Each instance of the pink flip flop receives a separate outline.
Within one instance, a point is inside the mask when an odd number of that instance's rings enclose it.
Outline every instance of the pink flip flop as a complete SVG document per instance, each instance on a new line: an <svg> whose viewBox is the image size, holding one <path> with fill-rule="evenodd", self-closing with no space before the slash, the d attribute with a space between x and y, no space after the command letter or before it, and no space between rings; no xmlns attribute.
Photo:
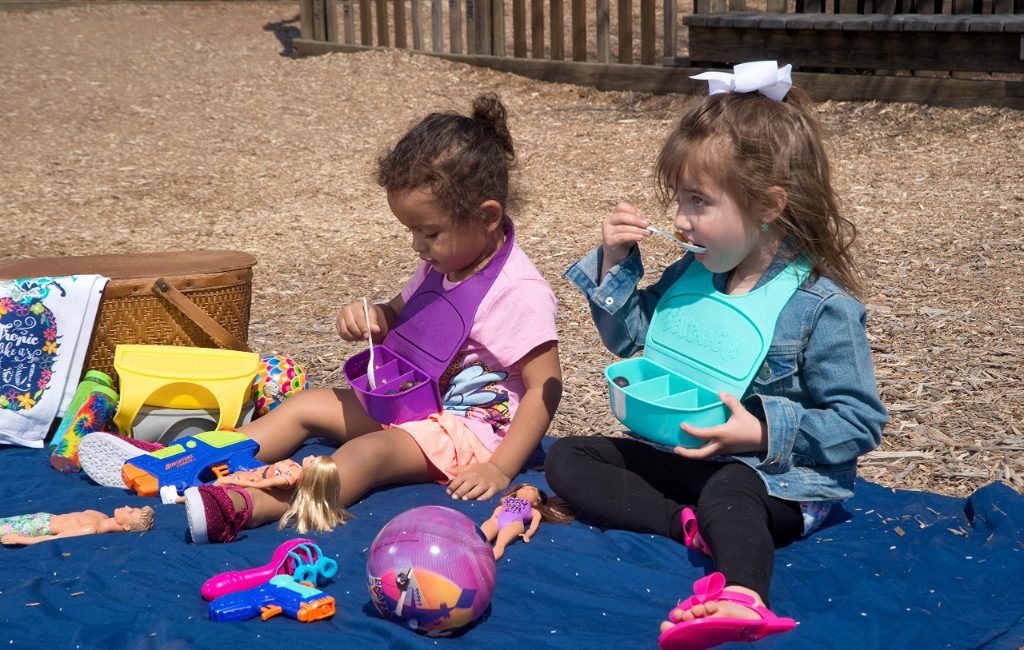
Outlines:
<svg viewBox="0 0 1024 650"><path fill-rule="evenodd" d="M682 515L682 523L684 535L684 542L686 546L707 557L712 559L712 554L705 543L698 530L697 518L694 512L689 508L684 508Z"/></svg>
<svg viewBox="0 0 1024 650"><path fill-rule="evenodd" d="M754 599L745 594L723 590L726 583L724 576L716 572L694 583L694 594L673 611L687 611L696 605L714 601L727 601L745 606L760 616L761 620L711 617L695 619L675 624L660 636L659 645L662 650L704 650L729 642L747 642L759 640L770 635L791 630L797 625L793 619L777 617L765 607L756 605Z"/></svg>

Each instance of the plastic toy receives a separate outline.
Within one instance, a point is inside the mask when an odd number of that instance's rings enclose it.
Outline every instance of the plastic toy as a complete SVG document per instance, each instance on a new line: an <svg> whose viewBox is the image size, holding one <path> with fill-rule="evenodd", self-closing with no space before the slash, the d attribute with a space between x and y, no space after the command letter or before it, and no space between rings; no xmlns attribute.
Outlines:
<svg viewBox="0 0 1024 650"><path fill-rule="evenodd" d="M322 579L333 577L337 571L337 562L331 559L324 557L319 547L311 540L298 538L281 544L275 552L270 563L264 566L239 572L231 571L220 574L207 581L203 586L201 592L204 599L210 601L233 592L251 589L265 583L275 576L291 576L296 582L310 582L317 586Z"/></svg>
<svg viewBox="0 0 1024 650"><path fill-rule="evenodd" d="M265 621L275 615L282 613L292 618L306 623L330 617L335 613L335 602L333 597L315 588L309 583L297 583L289 575L276 575L264 584L248 590L231 593L217 598L208 604L209 619L216 622L227 622L247 620L258 615Z"/></svg>
<svg viewBox="0 0 1024 650"><path fill-rule="evenodd" d="M305 371L302 366L287 356L265 356L260 359L257 369L256 375L251 387L251 399L255 405L256 413L255 417L265 415L272 410L286 398L309 387L309 382Z"/></svg>
<svg viewBox="0 0 1024 650"><path fill-rule="evenodd" d="M80 441L86 435L104 430L110 422L118 403L118 395L111 388L93 381L83 381L79 388L80 392L84 386L88 391L85 398L75 411L68 410L59 427L65 430L50 458L51 466L67 474L78 473L81 468L78 451Z"/></svg>
<svg viewBox="0 0 1024 650"><path fill-rule="evenodd" d="M648 328L643 356L611 364L605 371L613 414L632 431L655 442L671 446L698 447L705 443L679 429L684 422L696 427L709 427L724 424L729 416L729 410L718 397L719 391L742 397L760 369L770 345L779 313L806 277L807 267L795 263L761 288L739 296L725 295L714 290L711 272L695 261L659 301Z"/></svg>
<svg viewBox="0 0 1024 650"><path fill-rule="evenodd" d="M348 359L343 367L343 373L364 410L374 420L383 424L397 424L422 419L440 411L441 400L438 381L466 340L480 303L501 270L514 243L514 229L510 221L505 220L505 242L483 269L451 289L445 290L442 284L442 275L434 271L428 272L426 279L408 300L383 342L373 348L373 376L376 385L371 388L367 375L372 350L366 350ZM406 390L400 389L404 382L417 382Z"/></svg>
<svg viewBox="0 0 1024 650"><path fill-rule="evenodd" d="M260 446L242 434L234 431L215 431L179 439L171 446L126 460L122 468L122 479L128 488L136 491L139 496L157 496L161 487L174 486L178 492L235 472L256 469L266 465L255 458Z"/></svg>
<svg viewBox="0 0 1024 650"><path fill-rule="evenodd" d="M74 415L79 410L93 388L99 384L112 389L112 378L105 373L95 370L91 370L86 372L76 390L70 403L67 408L59 426L49 444L50 451L53 452L63 439L71 424Z"/></svg>
<svg viewBox="0 0 1024 650"><path fill-rule="evenodd" d="M132 437L138 440L169 445L176 439L201 433L216 430L219 419L219 412L215 409L174 409L142 405L132 424ZM254 403L247 399L242 406L242 412L234 428L240 428L252 421L254 414Z"/></svg>
<svg viewBox="0 0 1024 650"><path fill-rule="evenodd" d="M243 403L247 398L260 359L256 354L231 350L198 348L175 346L119 345L115 348L114 365L119 377L122 400L113 421L122 435L131 436L132 424L142 405L179 409L216 409L220 412L217 428L237 424Z"/></svg>
<svg viewBox="0 0 1024 650"><path fill-rule="evenodd" d="M55 515L43 513L0 518L0 543L7 545L29 545L56 539L96 534L149 530L153 526L154 510L147 506L140 509L126 506L116 509L112 517L95 510Z"/></svg>
<svg viewBox="0 0 1024 650"><path fill-rule="evenodd" d="M492 517L482 524L481 528L489 542L495 543L493 550L495 560L501 559L506 546L519 537L523 538L524 543L528 543L537 530L542 521L561 524L569 524L574 518L565 502L557 498L549 499L545 492L530 484L519 484L510 489L501 497L499 506L495 509Z"/></svg>
<svg viewBox="0 0 1024 650"><path fill-rule="evenodd" d="M495 587L496 567L491 548L480 536L474 523L459 512L439 506L425 506L406 511L393 519L378 533L370 548L367 566L367 581L373 603L384 618L431 636L445 636L477 619L487 607Z"/></svg>

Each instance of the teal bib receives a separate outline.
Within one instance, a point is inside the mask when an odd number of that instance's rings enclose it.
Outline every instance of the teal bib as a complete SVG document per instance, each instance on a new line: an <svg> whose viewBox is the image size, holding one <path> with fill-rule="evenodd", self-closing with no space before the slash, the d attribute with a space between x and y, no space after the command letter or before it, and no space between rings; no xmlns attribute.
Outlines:
<svg viewBox="0 0 1024 650"><path fill-rule="evenodd" d="M765 285L744 295L732 296L718 292L713 285L713 274L695 260L661 298L651 319L642 356L610 365L606 370L613 414L632 431L655 442L670 446L698 447L705 443L679 429L683 422L699 428L725 424L731 412L718 398L719 391L743 397L765 360L780 313L807 276L810 266L802 261L793 263ZM624 378L629 384L623 388L614 380Z"/></svg>

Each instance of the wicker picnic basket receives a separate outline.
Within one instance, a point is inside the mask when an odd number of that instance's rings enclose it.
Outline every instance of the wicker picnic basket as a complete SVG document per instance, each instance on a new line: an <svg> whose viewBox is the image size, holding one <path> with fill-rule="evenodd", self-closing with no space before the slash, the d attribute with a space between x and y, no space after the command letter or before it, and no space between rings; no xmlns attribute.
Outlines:
<svg viewBox="0 0 1024 650"><path fill-rule="evenodd" d="M117 379L113 366L114 351L117 344L152 344L247 350L252 284L252 267L257 259L248 253L233 251L190 251L180 252L0 260L0 280L92 274L99 274L111 278L104 291L85 363L85 370L100 370Z"/></svg>

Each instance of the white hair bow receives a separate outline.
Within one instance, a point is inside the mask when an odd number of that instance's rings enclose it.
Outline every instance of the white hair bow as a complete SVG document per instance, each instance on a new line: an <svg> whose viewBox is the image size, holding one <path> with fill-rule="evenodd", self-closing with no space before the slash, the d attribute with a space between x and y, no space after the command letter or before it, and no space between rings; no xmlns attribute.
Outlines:
<svg viewBox="0 0 1024 650"><path fill-rule="evenodd" d="M780 69L775 61L759 61L739 64L733 67L733 74L720 72L706 72L689 78L708 81L710 95L731 91L743 93L758 91L770 98L779 101L783 100L792 85L791 76L792 65L788 64Z"/></svg>

